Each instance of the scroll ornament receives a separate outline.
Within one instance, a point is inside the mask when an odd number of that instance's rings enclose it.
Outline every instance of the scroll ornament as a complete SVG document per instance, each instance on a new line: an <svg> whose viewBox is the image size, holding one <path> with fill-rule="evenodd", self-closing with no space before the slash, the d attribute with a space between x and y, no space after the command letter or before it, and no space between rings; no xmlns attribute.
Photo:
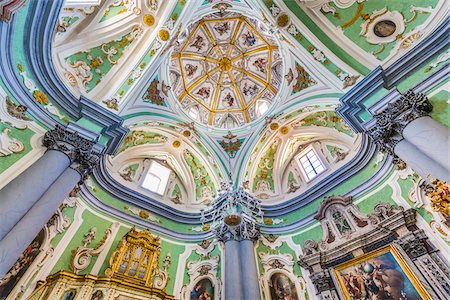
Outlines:
<svg viewBox="0 0 450 300"><path fill-rule="evenodd" d="M83 241L83 246L78 247L76 251L74 249L73 253L71 265L72 265L72 271L76 274L78 274L87 268L91 262L92 256L98 256L105 248L108 242L113 236L114 227L116 227L120 224L116 223L112 223L110 227L107 229L103 238L96 247L92 248L87 246L96 238L96 227L91 228L87 234L85 234Z"/></svg>

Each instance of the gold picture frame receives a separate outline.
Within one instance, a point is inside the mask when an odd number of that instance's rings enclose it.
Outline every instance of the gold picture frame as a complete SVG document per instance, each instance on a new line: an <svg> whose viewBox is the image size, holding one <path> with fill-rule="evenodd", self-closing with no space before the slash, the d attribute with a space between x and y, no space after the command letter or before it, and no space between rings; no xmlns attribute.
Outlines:
<svg viewBox="0 0 450 300"><path fill-rule="evenodd" d="M395 295L399 293L409 293L411 298L432 300L432 298L398 251L392 243L379 249L370 252L350 260L333 268L334 275L338 282L340 289L345 300L352 300L363 299L367 293L379 293L378 295L385 293L389 293L392 298L396 299ZM402 282L402 290L398 290L400 286L389 285L388 281L398 284Z"/></svg>

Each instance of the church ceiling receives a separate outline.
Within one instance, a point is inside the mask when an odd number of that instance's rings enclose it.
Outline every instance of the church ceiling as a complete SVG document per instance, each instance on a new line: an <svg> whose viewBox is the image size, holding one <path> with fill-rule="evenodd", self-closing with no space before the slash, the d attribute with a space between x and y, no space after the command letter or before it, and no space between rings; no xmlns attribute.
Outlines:
<svg viewBox="0 0 450 300"><path fill-rule="evenodd" d="M180 210L197 211L213 200L223 183L231 180L265 201L265 205L273 205L296 199L323 180L306 180L298 162L299 154L306 149L314 149L327 167L322 177L335 176L365 147L361 137L354 133L333 110L340 97L377 66L390 64L424 37L439 23L443 1L414 0L407 4L400 1L314 0L167 1L147 0L104 0L93 6L84 7L72 1L62 8L55 31L52 57L61 79L72 93L78 97L83 96L105 107L122 118L130 131L116 155L108 159L107 169L116 181L147 196L151 201L155 200ZM162 196L141 189L141 174L154 159L171 169L170 185Z"/></svg>

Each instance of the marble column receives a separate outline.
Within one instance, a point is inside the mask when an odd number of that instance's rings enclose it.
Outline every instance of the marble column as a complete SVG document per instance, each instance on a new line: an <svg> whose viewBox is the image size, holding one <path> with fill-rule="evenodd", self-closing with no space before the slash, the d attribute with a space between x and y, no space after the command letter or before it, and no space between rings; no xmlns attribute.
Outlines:
<svg viewBox="0 0 450 300"><path fill-rule="evenodd" d="M44 194L12 229L0 242L0 277L4 276L15 262L18 256L33 240L59 207L62 202L81 178L80 173L68 167L50 187Z"/></svg>
<svg viewBox="0 0 450 300"><path fill-rule="evenodd" d="M408 140L405 139L396 144L394 149L394 153L399 157L412 169L419 175L426 180L430 177L438 178L445 181L450 182L450 172L441 165L418 149L417 147L411 144Z"/></svg>
<svg viewBox="0 0 450 300"><path fill-rule="evenodd" d="M5 236L14 226L27 212L64 171L70 164L70 160L68 156L62 152L53 150L49 150L31 166L14 179L0 191L0 240L2 240Z"/></svg>
<svg viewBox="0 0 450 300"><path fill-rule="evenodd" d="M428 116L423 116L412 121L403 129L403 135L406 140L419 149L426 155L436 161L450 173L450 153L449 149L450 137L450 128L449 128L434 120Z"/></svg>
<svg viewBox="0 0 450 300"><path fill-rule="evenodd" d="M37 234L44 226L65 198L77 183L84 180L98 162L100 154L93 152L94 141L83 138L76 132L69 131L62 127L58 126L45 134L43 143L48 149L44 162L48 162L48 156L58 167L58 176L53 175L57 172L53 169L51 182L46 182L47 177L48 165L40 160L33 164L33 172L25 173L20 186L15 185L8 187L13 181L7 185L8 196L15 197L12 188L16 189L15 193L22 197L22 190L32 191L39 190L39 194L33 196L33 201L21 198L10 206L4 206L3 214L7 215L12 211L17 221L11 226L12 221L8 223L11 228L7 231L0 241L0 278L5 275L25 248L30 244ZM27 206L21 210L17 213L17 206ZM46 186L44 188L35 186L41 183ZM3 219L0 225L3 229Z"/></svg>
<svg viewBox="0 0 450 300"><path fill-rule="evenodd" d="M240 250L241 270L242 277L244 281L243 284L243 293L244 299L262 299L261 297L259 280L257 267L257 263L255 255L254 245L254 241L250 239L244 239L240 241Z"/></svg>
<svg viewBox="0 0 450 300"><path fill-rule="evenodd" d="M450 180L450 169L449 152L447 148L450 134L450 130L432 119L428 115L433 109L425 94L417 94L410 90L403 95L397 100L388 104L386 108L379 113L374 115L375 123L367 132L382 151L391 155L395 155L408 164L416 172L426 180L430 177L445 180Z"/></svg>
<svg viewBox="0 0 450 300"><path fill-rule="evenodd" d="M244 278L241 275L240 243L238 240L231 239L225 242L224 256L225 266L225 278L224 282L225 286L225 300L241 300L248 299L243 297L242 289L241 285Z"/></svg>

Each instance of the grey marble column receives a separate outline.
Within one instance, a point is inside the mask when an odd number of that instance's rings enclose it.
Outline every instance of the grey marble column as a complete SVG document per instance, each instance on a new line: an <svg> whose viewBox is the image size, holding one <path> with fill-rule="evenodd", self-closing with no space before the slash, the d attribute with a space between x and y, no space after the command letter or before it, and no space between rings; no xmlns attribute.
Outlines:
<svg viewBox="0 0 450 300"><path fill-rule="evenodd" d="M428 176L448 181L450 176L450 165L448 145L449 140L450 130L432 119L427 115L432 111L433 107L424 94L417 94L410 90L403 95L397 100L388 104L386 108L374 116L375 122L371 127L367 129L367 132L382 151L391 155L396 155L408 165L424 179L428 180Z"/></svg>
<svg viewBox="0 0 450 300"><path fill-rule="evenodd" d="M79 181L83 181L99 160L99 153L92 151L96 141L89 140L82 137L75 131L70 131L60 126L56 126L54 130L49 131L45 134L43 143L48 149L45 159L32 166L33 172L25 173L20 185L14 184L11 188L7 188L8 194L12 197L24 197L22 191L40 191L33 196L36 201L28 203L29 199L17 199L16 203L5 204L3 214L14 214L16 222L6 233L0 241L0 278L5 275L25 248L30 244L37 234L45 225L69 193ZM58 165L52 172L52 180L49 180L46 173L49 169L48 163ZM17 208L24 201L28 202L27 206L18 212ZM2 224L4 220L0 220L0 228ZM40 184L46 187L37 186Z"/></svg>
<svg viewBox="0 0 450 300"><path fill-rule="evenodd" d="M5 236L14 226L28 211L70 164L70 160L68 156L62 152L53 150L48 150L45 154L32 165L5 186L0 192L0 240L2 240Z"/></svg>
<svg viewBox="0 0 450 300"><path fill-rule="evenodd" d="M42 196L0 242L0 278L3 277L14 264L19 255L33 240L59 207L62 202L81 178L80 173L68 167L56 180L46 192Z"/></svg>
<svg viewBox="0 0 450 300"><path fill-rule="evenodd" d="M244 278L241 275L240 243L239 241L232 239L225 242L224 258L225 264L225 278L224 282L225 286L225 300L241 300L248 299L243 297L242 289L241 286Z"/></svg>
<svg viewBox="0 0 450 300"><path fill-rule="evenodd" d="M395 154L399 157L412 169L423 178L428 181L428 178L437 178L445 181L450 182L450 172L441 165L418 149L418 148L405 139L396 144L394 150Z"/></svg>
<svg viewBox="0 0 450 300"><path fill-rule="evenodd" d="M447 127L439 123L428 116L423 116L412 121L403 129L403 137L427 156L431 158L447 170L447 173L450 173L450 152L449 148L450 138L450 128Z"/></svg>
<svg viewBox="0 0 450 300"><path fill-rule="evenodd" d="M242 279L244 280L242 286L244 299L262 299L261 297L259 279L257 267L257 263L255 255L254 244L253 240L248 239L240 240L240 251L241 269Z"/></svg>

